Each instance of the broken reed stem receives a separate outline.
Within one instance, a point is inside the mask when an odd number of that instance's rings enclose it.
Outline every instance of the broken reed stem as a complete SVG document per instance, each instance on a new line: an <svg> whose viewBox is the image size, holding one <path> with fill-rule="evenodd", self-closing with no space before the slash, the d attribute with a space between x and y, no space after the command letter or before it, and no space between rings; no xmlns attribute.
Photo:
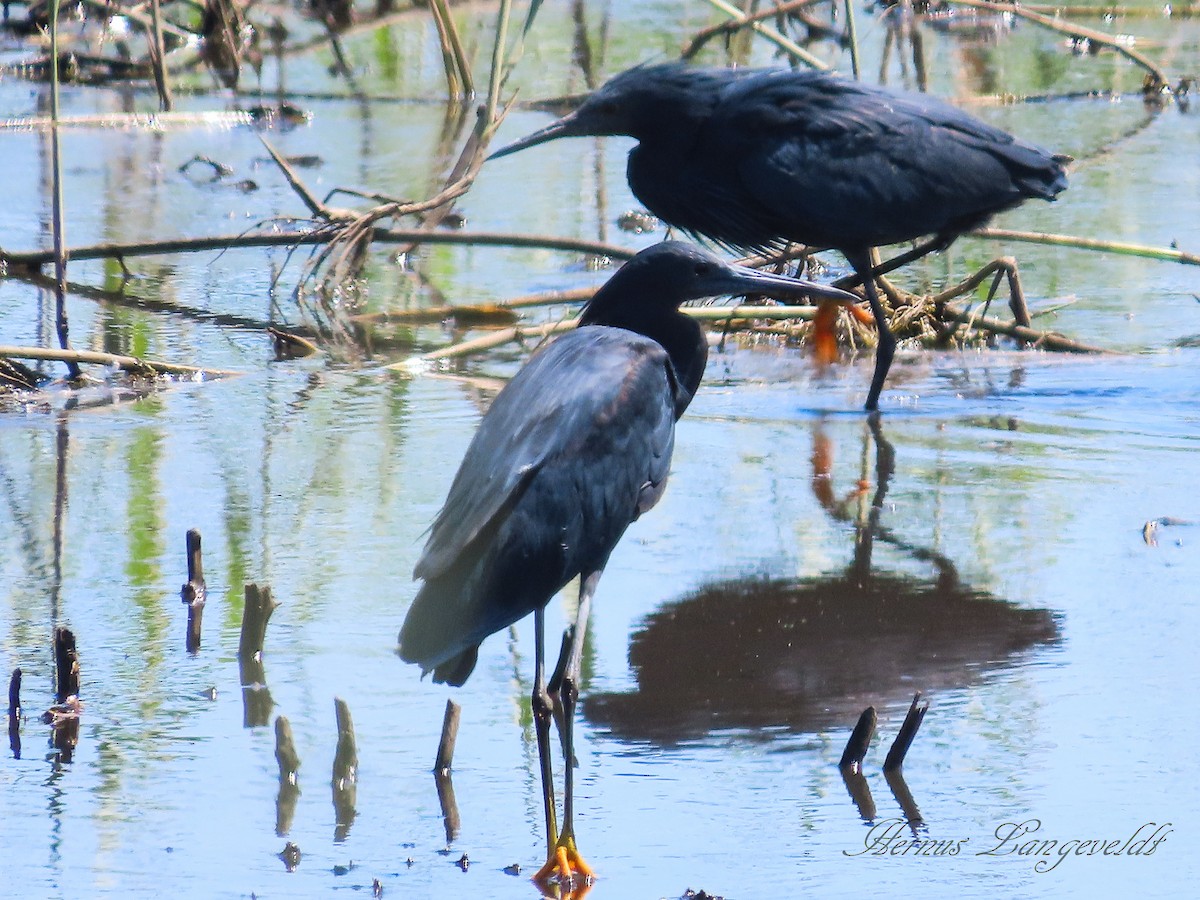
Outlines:
<svg viewBox="0 0 1200 900"><path fill-rule="evenodd" d="M839 769L856 773L861 773L862 764L875 731L877 722L877 714L875 709L872 705L864 710L851 734L839 763Z"/></svg>
<svg viewBox="0 0 1200 900"><path fill-rule="evenodd" d="M0 357L63 361L77 368L79 363L87 363L114 366L133 374L146 376L167 375L197 375L217 377L236 376L238 372L162 362L94 351L24 347L0 345Z"/></svg>
<svg viewBox="0 0 1200 900"><path fill-rule="evenodd" d="M928 701L918 706L922 694L918 691L914 697L904 720L895 740L886 757L883 767L884 772L893 772L901 769L908 751L922 723L929 706Z"/></svg>
<svg viewBox="0 0 1200 900"><path fill-rule="evenodd" d="M56 666L56 698L58 703L64 703L70 696L78 696L80 692L80 668L75 637L72 631L65 627L59 626L54 629L53 641Z"/></svg>
<svg viewBox="0 0 1200 900"><path fill-rule="evenodd" d="M463 88L447 32L447 27L444 20L444 12L441 0L431 0L428 5L434 21L438 37L443 65L447 82L447 89L448 97L451 101L462 96Z"/></svg>
<svg viewBox="0 0 1200 900"><path fill-rule="evenodd" d="M441 736L437 752L434 769L435 773L449 774L451 770L457 735L461 718L461 706L448 698L446 706Z"/></svg>
<svg viewBox="0 0 1200 900"><path fill-rule="evenodd" d="M856 31L854 9L854 0L845 0L846 31L850 50L852 74L855 81L860 80L861 74L859 52Z"/></svg>
<svg viewBox="0 0 1200 900"><path fill-rule="evenodd" d="M243 619L239 647L239 657L243 659L251 659L261 654L265 641L265 632L270 617L279 604L273 599L270 587L247 582L245 586L245 597Z"/></svg>
<svg viewBox="0 0 1200 900"><path fill-rule="evenodd" d="M736 7L724 0L707 0L710 4L723 12L736 22L740 24L744 23L755 32L781 49L815 69L824 70L830 69L828 65L799 46L775 30L766 26L760 21L747 22L748 16Z"/></svg>
<svg viewBox="0 0 1200 900"><path fill-rule="evenodd" d="M1098 30L1063 22L1057 18L1029 10L1019 5L981 0L951 0L952 4L987 10L992 13L1009 14L1022 18L1059 33L1087 40L1094 44L1110 48L1150 73L1159 88L1169 88L1165 75L1158 65L1139 52L1121 42L1118 37ZM1106 11L1098 7L1097 12Z"/></svg>
<svg viewBox="0 0 1200 900"><path fill-rule="evenodd" d="M493 48L486 106L486 115L489 120L494 120L499 101L501 88L507 77L505 62L505 55L509 22L511 14L511 0L501 0L497 16L497 25Z"/></svg>
<svg viewBox="0 0 1200 900"><path fill-rule="evenodd" d="M160 0L151 0L150 59L156 88L159 98L161 111L170 112L172 108L172 99L165 66L165 56L162 24L160 12Z"/></svg>
<svg viewBox="0 0 1200 900"><path fill-rule="evenodd" d="M197 653L201 645L201 632L203 612L206 601L206 586L203 574L200 531L191 528L186 535L186 550L188 574L188 580L181 588L182 602L188 606L188 620L186 642L186 648L189 653Z"/></svg>
<svg viewBox="0 0 1200 900"><path fill-rule="evenodd" d="M469 98L476 94L468 56L465 51L448 3L444 0L431 0L430 4L444 49L449 53L446 63L448 82L452 98Z"/></svg>
<svg viewBox="0 0 1200 900"><path fill-rule="evenodd" d="M63 206L61 148L58 124L59 110L59 77L58 24L60 8L60 0L50 0L50 88L52 208L52 226L53 258L55 269L56 327L60 347L64 350L69 350L69 327L65 302L67 281L67 255L65 247L65 224ZM66 360L71 380L77 380L82 376L76 361Z"/></svg>

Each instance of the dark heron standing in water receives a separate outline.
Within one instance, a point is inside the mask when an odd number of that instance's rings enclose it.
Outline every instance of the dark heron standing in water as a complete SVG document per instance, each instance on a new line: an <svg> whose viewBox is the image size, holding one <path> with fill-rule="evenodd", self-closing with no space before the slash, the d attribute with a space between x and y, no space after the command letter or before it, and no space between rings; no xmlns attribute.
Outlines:
<svg viewBox="0 0 1200 900"><path fill-rule="evenodd" d="M591 874L575 850L572 813L572 723L583 640L591 599L607 560L627 526L658 502L667 482L676 424L702 380L708 346L700 325L677 309L682 302L723 294L766 293L792 298L810 295L852 303L856 296L827 286L731 266L690 245L666 241L643 251L617 271L587 305L576 328L537 352L496 397L469 446L414 572L423 582L400 632L400 655L440 681L459 686L471 675L482 640L534 612L536 655L533 696L549 845L545 877L564 864L563 879ZM578 616L560 695L564 714L564 805L562 834L556 835L548 740L551 707L544 678L544 608L553 595L576 576L582 576Z"/></svg>
<svg viewBox="0 0 1200 900"><path fill-rule="evenodd" d="M862 282L878 327L876 366L865 408L875 410L896 346L881 306L873 277L948 245L962 232L981 226L993 215L1033 197L1051 200L1066 187L1065 158L1035 147L932 97L871 86L825 73L779 69L692 68L676 63L632 68L588 96L576 110L542 129L491 154L492 159L563 136L626 135L640 142L629 154L627 177L633 193L667 224L740 251L770 251L789 241L842 251ZM933 239L872 271L870 248L925 237Z"/></svg>

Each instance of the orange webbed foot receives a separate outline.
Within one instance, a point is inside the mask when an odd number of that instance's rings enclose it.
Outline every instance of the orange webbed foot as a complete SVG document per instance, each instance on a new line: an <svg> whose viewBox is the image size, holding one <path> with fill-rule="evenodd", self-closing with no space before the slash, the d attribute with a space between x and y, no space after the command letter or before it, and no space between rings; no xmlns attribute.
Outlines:
<svg viewBox="0 0 1200 900"><path fill-rule="evenodd" d="M544 887L552 885L559 888L555 895L562 900L581 900L589 890L595 876L594 870L586 863L575 846L573 838L559 840L546 862L533 877L533 881Z"/></svg>

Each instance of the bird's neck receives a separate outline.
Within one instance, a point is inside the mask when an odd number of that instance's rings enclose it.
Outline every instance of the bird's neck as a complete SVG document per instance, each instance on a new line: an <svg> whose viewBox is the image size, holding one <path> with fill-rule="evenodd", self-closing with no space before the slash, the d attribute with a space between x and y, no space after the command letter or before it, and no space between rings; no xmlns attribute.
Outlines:
<svg viewBox="0 0 1200 900"><path fill-rule="evenodd" d="M607 314L603 307L595 308L594 302L580 319L580 327L599 325L619 328L639 334L656 342L665 350L671 362L678 387L676 398L676 418L682 415L698 388L706 366L708 345L704 332L696 320L674 309L667 311L642 308L631 310L627 307Z"/></svg>

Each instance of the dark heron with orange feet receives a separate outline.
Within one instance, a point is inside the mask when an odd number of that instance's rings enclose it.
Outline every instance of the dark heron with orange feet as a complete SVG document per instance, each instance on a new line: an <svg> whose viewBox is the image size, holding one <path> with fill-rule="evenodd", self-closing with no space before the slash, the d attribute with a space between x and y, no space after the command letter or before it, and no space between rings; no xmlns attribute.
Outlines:
<svg viewBox="0 0 1200 900"><path fill-rule="evenodd" d="M667 241L643 251L617 271L584 308L578 327L537 352L496 397L469 446L414 572L423 581L400 632L400 655L442 682L461 686L473 671L482 640L534 612L536 651L533 698L549 846L547 863L538 877L574 881L591 875L576 851L573 830L572 726L582 648L591 599L608 558L627 527L657 502L666 487L676 424L700 384L707 358L707 342L699 324L678 310L685 301L726 294L764 293L791 299L810 296L852 303L856 296L827 286L729 265L690 245ZM551 709L544 673L544 606L574 577L581 576L579 610L560 693L564 717L564 803L562 832L556 835L549 741Z"/></svg>
<svg viewBox="0 0 1200 900"><path fill-rule="evenodd" d="M841 251L862 283L879 331L875 369L865 408L875 410L896 346L878 297L874 277L950 244L956 237L1030 198L1052 199L1066 187L1065 156L1051 154L927 95L894 91L819 72L781 69L695 68L675 63L636 67L617 76L587 97L575 111L491 155L492 159L560 137L623 134L639 141L629 155L627 174L631 190L657 217L685 232L740 251L770 251L790 241ZM926 237L932 239L873 269L870 248Z"/></svg>

